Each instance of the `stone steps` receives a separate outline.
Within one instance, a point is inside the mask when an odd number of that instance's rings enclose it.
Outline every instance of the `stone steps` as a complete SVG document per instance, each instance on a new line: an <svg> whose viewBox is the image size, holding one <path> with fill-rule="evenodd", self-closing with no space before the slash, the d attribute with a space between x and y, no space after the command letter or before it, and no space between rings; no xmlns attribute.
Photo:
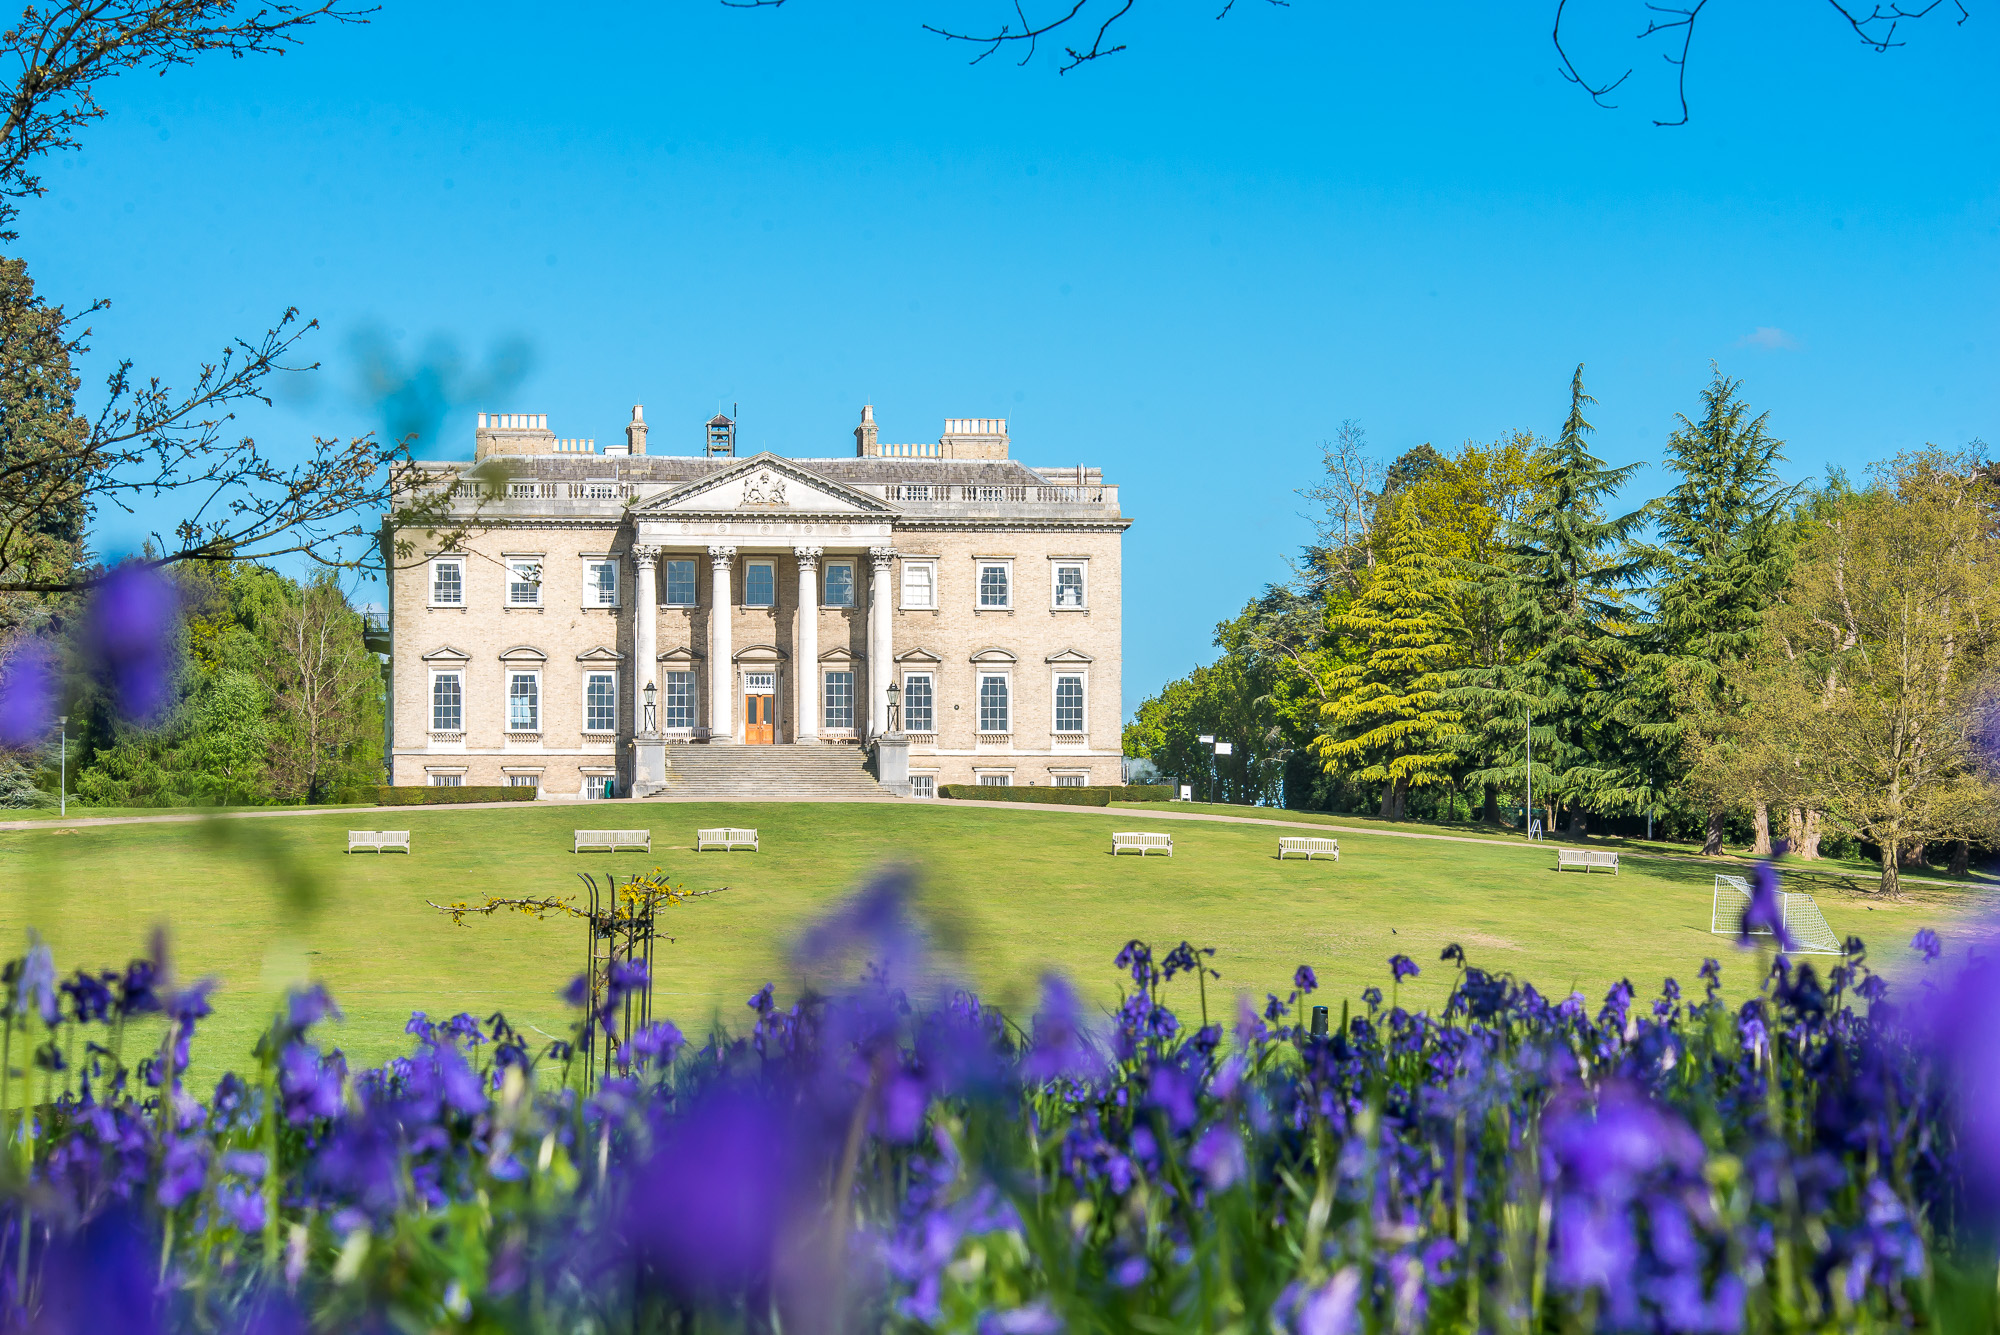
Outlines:
<svg viewBox="0 0 2000 1335"><path fill-rule="evenodd" d="M860 747L817 743L802 745L675 745L667 747L667 783L649 798L682 801L740 801L813 799L891 800L866 767L866 754Z"/></svg>

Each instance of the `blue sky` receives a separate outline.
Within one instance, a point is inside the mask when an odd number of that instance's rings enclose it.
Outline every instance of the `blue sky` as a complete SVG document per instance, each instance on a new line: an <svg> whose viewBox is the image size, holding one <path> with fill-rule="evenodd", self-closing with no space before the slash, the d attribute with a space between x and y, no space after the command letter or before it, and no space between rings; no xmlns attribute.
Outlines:
<svg viewBox="0 0 2000 1335"><path fill-rule="evenodd" d="M1052 60L977 65L920 29L926 19L971 23L1011 8L984 0L804 0L749 12L702 1L578 8L389 2L370 25L314 33L296 54L124 78L103 90L111 115L45 174L52 193L24 210L19 246L47 296L72 304L106 296L94 343L169 379L293 305L322 322L311 351L325 366L240 422L269 447L382 425L362 385L359 349L371 335L411 365L455 347L473 382L496 349L526 346L529 369L507 393L456 405L426 452L469 453L473 410L544 412L559 435L615 439L632 402L645 403L655 450L692 451L717 404L741 403L743 444L798 455L844 453L860 403L873 402L886 439L935 439L945 416L1009 416L1017 458L1104 466L1137 522L1126 537L1126 708L1211 654L1212 627L1285 567L1309 530L1293 490L1314 480L1320 442L1351 417L1383 454L1560 424L1570 369L1584 361L1604 456L1649 462L1718 361L1787 441L1794 476L1863 464L1917 444L2000 440L2000 128L1993 15L1906 27L1907 48L1871 55L1820 5L1711 7L1689 81L1694 123L1668 131L1649 122L1676 109L1659 51L1631 42L1642 8L1610 2L1584 12L1578 49L1595 68L1638 71L1603 112L1557 77L1546 5L1276 6L1141 3L1123 26L1128 52L1060 77ZM110 552L135 545L147 526L107 515L98 540ZM1634 496L1663 486L1647 468Z"/></svg>

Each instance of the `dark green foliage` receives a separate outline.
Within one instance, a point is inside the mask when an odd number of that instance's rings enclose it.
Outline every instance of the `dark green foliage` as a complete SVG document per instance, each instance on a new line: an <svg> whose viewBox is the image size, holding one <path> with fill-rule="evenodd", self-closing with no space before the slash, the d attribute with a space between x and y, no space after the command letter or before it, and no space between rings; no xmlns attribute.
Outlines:
<svg viewBox="0 0 2000 1335"><path fill-rule="evenodd" d="M376 804L380 806L412 806L535 800L539 791L531 787L501 786L379 786L374 790Z"/></svg>
<svg viewBox="0 0 2000 1335"><path fill-rule="evenodd" d="M1108 806L1113 789L1106 787L1024 787L948 784L939 786L939 793L946 798L961 800L1002 801L1075 806Z"/></svg>

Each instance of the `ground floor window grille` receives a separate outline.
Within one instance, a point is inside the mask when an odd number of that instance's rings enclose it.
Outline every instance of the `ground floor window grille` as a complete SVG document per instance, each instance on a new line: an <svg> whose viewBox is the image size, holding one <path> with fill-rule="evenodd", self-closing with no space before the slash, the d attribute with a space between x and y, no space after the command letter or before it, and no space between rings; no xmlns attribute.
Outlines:
<svg viewBox="0 0 2000 1335"><path fill-rule="evenodd" d="M692 729L695 725L694 673L682 671L671 671L664 674L664 691L662 726L669 729Z"/></svg>
<svg viewBox="0 0 2000 1335"><path fill-rule="evenodd" d="M932 675L926 674L907 674L904 680L903 703L903 724L905 732L930 733L934 731L934 696Z"/></svg>
<svg viewBox="0 0 2000 1335"><path fill-rule="evenodd" d="M1081 733L1085 730L1084 719L1084 682L1082 676L1065 674L1057 677L1055 703L1055 731L1059 733Z"/></svg>
<svg viewBox="0 0 2000 1335"><path fill-rule="evenodd" d="M912 796L919 798L936 798L936 774L911 774L910 779L912 791Z"/></svg>
<svg viewBox="0 0 2000 1335"><path fill-rule="evenodd" d="M1058 774L1053 776L1053 785L1059 787L1082 787L1087 786L1088 775L1084 774Z"/></svg>
<svg viewBox="0 0 2000 1335"><path fill-rule="evenodd" d="M429 776L430 786L445 787L458 787L463 786L463 774L438 774L434 773Z"/></svg>
<svg viewBox="0 0 2000 1335"><path fill-rule="evenodd" d="M586 679L586 699L585 730L595 732L613 732L616 727L616 702L615 673L589 673Z"/></svg>
<svg viewBox="0 0 2000 1335"><path fill-rule="evenodd" d="M983 773L978 775L978 786L991 786L1012 787L1012 775L1005 773Z"/></svg>
<svg viewBox="0 0 2000 1335"><path fill-rule="evenodd" d="M612 776L604 774L584 774L584 795L587 799L598 800L612 796L612 792L606 790L614 788L614 780Z"/></svg>
<svg viewBox="0 0 2000 1335"><path fill-rule="evenodd" d="M539 775L523 774L513 774L507 776L507 787L539 789L540 781Z"/></svg>
<svg viewBox="0 0 2000 1335"><path fill-rule="evenodd" d="M979 731L991 733L1005 733L1010 731L1009 682L1005 676L981 676L979 683Z"/></svg>
<svg viewBox="0 0 2000 1335"><path fill-rule="evenodd" d="M853 673L849 671L825 673L825 726L830 729L850 729L854 727Z"/></svg>

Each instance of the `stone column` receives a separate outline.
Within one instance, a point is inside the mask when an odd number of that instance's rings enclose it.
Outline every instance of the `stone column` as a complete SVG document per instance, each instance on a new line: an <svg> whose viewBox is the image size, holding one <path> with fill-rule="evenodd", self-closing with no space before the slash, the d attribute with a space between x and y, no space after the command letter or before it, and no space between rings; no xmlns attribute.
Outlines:
<svg viewBox="0 0 2000 1335"><path fill-rule="evenodd" d="M657 603L656 564L660 549L657 545L635 544L631 549L635 572L633 590L634 612L634 664L631 683L634 725L634 796L644 796L665 783L665 742L659 732L657 714L649 723L645 708L645 689L656 681L657 649Z"/></svg>
<svg viewBox="0 0 2000 1335"><path fill-rule="evenodd" d="M893 673L893 654L891 638L892 591L890 586L895 552L891 547L871 547L868 552L871 565L868 610L868 690L869 708L866 736L873 737L888 728L887 689Z"/></svg>
<svg viewBox="0 0 2000 1335"><path fill-rule="evenodd" d="M712 569L711 619L709 645L710 664L709 703L710 743L734 743L735 691L731 618L733 614L731 576L736 550L734 546L718 545L707 548Z"/></svg>
<svg viewBox="0 0 2000 1335"><path fill-rule="evenodd" d="M796 681L795 740L801 742L816 740L819 734L820 704L820 676L818 666L818 575L822 547L800 546L795 548L799 590L794 648L794 670Z"/></svg>

